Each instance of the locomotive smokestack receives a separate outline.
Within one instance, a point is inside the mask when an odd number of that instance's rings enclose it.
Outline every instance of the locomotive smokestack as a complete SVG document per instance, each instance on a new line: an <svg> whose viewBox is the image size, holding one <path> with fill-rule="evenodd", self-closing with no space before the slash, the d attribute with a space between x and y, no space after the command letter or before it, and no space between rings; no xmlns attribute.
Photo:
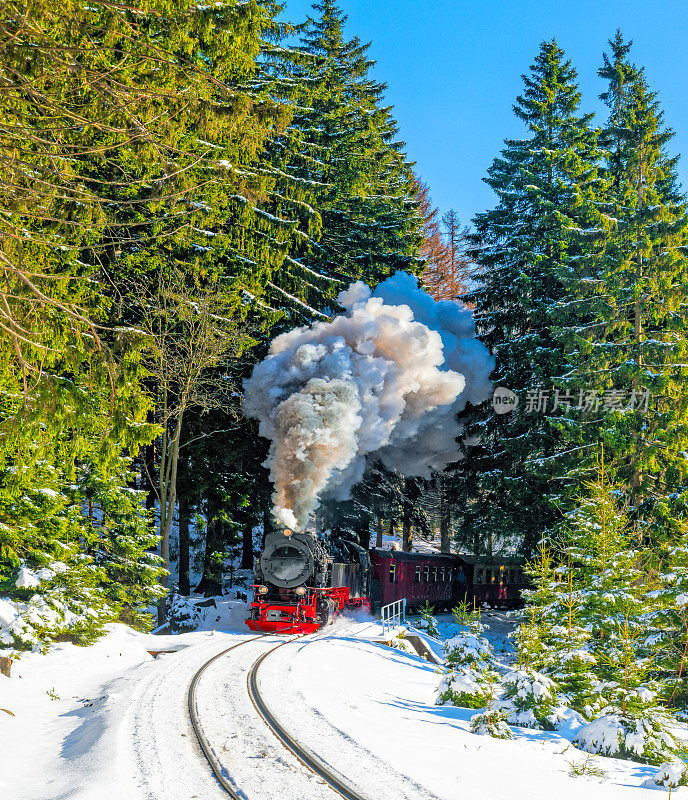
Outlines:
<svg viewBox="0 0 688 800"><path fill-rule="evenodd" d="M302 531L323 495L340 501L348 498L351 487L362 479L367 459L374 458L407 476L428 476L459 456L456 441L463 430L456 417L468 401L478 403L489 397L492 387L488 377L495 364L484 345L476 339L472 311L452 301L436 302L418 286L416 278L400 271L377 286L374 292L359 280L337 297L345 312L328 322L320 322L282 334L272 341L269 357L255 367L245 385L244 412L260 421L260 434L272 441L267 465L275 487L273 513L283 525Z"/></svg>

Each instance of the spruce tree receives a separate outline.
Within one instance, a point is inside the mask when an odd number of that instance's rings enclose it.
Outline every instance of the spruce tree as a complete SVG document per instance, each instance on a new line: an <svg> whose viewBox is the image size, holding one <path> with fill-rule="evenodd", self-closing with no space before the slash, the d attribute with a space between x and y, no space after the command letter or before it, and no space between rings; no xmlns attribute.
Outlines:
<svg viewBox="0 0 688 800"><path fill-rule="evenodd" d="M635 547L629 518L621 504L620 493L609 480L601 460L594 480L587 481L572 510L565 517L555 551L559 563L554 572L564 579L553 582L544 569L533 570L536 589L529 594L533 617L548 621L539 627L536 665L554 682L559 704L579 713L579 722L590 721L577 731L573 742L587 750L659 764L676 753L677 745L671 730L674 723L664 707L668 688L659 677L656 660L660 652L655 634L660 593L655 590L651 555ZM555 709L548 719L554 724L571 715L566 709Z"/></svg>
<svg viewBox="0 0 688 800"><path fill-rule="evenodd" d="M288 110L286 125L271 128L258 162L246 169L262 181L257 215L274 229L263 238L270 245L271 261L259 250L239 254L239 289L248 291L246 311L260 342L251 356L228 369L239 380L250 372L253 360L263 357L270 338L282 330L328 317L336 311L333 298L348 282L361 278L373 284L398 268L419 271L420 224L413 173L396 138L396 124L383 102L384 86L368 77L373 63L366 55L367 46L345 38L345 17L333 1L315 5L312 16L299 28L302 36L299 46L287 46L279 26L266 26L258 68L248 84L254 94ZM264 497L269 493L264 470L260 465L267 455L246 443L258 439L255 425L228 423L214 415L214 429L225 432L202 439L196 449L203 449L206 455L193 461L199 465L213 461L224 477L217 476L226 488L221 510L227 524L206 529L213 532L205 553L233 545L237 525L246 539L250 528L266 520ZM352 501L339 509L332 509L330 524L342 524L365 540L369 537L372 501L362 486ZM245 279L255 262L260 267L251 285ZM233 276L233 262L228 259L220 273ZM249 487L239 473L238 464L250 471ZM224 459L216 459L215 448L223 454Z"/></svg>
<svg viewBox="0 0 688 800"><path fill-rule="evenodd" d="M662 558L659 577L661 589L655 591L656 599L656 609L649 615L648 626L653 633L647 645L654 658L652 666L653 672L663 683L668 704L685 712L688 707L688 685L686 681L688 670L688 546L684 534L683 538L669 548Z"/></svg>
<svg viewBox="0 0 688 800"><path fill-rule="evenodd" d="M603 441L609 467L626 496L638 538L644 542L674 540L680 531L680 519L685 507L684 490L688 465L685 455L688 438L688 400L685 389L688 346L684 287L687 277L686 245L688 208L678 183L677 158L667 152L674 133L665 126L657 93L651 90L644 72L629 60L630 45L617 31L598 73L608 84L601 96L610 113L599 139L605 150L599 207L604 220L604 246L590 266L572 281L570 301L562 306L562 336L566 337L571 355L564 384L573 392L583 391L596 399L586 414L570 413L566 430L570 447L581 453L581 469L592 468L597 442Z"/></svg>
<svg viewBox="0 0 688 800"><path fill-rule="evenodd" d="M374 63L367 55L368 46L356 37L345 39L346 16L333 0L313 4L313 15L300 27L300 46L285 52L284 47L266 51L265 80L278 91L289 92L294 101L293 118L283 135L275 136L267 151L271 162L265 168L275 176L276 184L269 211L286 213L300 224L301 245L290 252L275 279L271 302L290 309L289 319L308 322L332 307L332 298L346 284L359 278L372 285L400 268L417 273L421 268L422 221L416 199L416 185L411 163L407 162L390 107L383 105L385 85L372 79L369 74Z"/></svg>
<svg viewBox="0 0 688 800"><path fill-rule="evenodd" d="M478 330L496 357L493 382L517 393L520 403L514 412L497 416L488 402L475 411L456 488L464 509L460 534L477 552L491 550L493 538L531 551L543 530L550 529L557 517L558 480L570 464L562 433L561 410L554 413L552 386L566 363L565 342L558 332L557 307L567 296L571 275L578 272L594 250L599 216L596 206L598 152L590 114L579 114L581 96L576 81L576 72L555 41L543 42L529 73L523 76L524 90L514 105L515 114L526 126L526 138L505 140L505 148L490 168L486 181L500 199L496 207L475 217L477 270L473 278L479 286L463 298L474 305Z"/></svg>

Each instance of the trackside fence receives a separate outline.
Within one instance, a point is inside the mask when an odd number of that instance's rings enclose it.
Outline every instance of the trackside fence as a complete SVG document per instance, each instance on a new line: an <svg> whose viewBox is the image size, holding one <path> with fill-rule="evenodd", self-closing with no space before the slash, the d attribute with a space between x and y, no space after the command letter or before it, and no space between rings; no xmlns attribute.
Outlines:
<svg viewBox="0 0 688 800"><path fill-rule="evenodd" d="M381 607L381 612L380 616L383 627L383 633L386 633L406 622L406 599L403 598L395 602Z"/></svg>

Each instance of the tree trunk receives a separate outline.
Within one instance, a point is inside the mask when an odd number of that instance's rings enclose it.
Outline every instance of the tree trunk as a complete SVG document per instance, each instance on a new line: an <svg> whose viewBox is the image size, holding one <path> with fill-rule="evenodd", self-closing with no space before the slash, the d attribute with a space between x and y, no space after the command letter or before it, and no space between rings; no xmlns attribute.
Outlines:
<svg viewBox="0 0 688 800"><path fill-rule="evenodd" d="M382 548L383 538L383 521L382 517L378 516L377 518L376 531L376 539L375 548Z"/></svg>
<svg viewBox="0 0 688 800"><path fill-rule="evenodd" d="M368 513L362 513L357 524L356 532L359 538L360 545L367 550L370 545L370 517Z"/></svg>
<svg viewBox="0 0 688 800"><path fill-rule="evenodd" d="M450 511L447 503L443 500L440 521L440 540L441 544L440 549L442 553L451 553L450 520Z"/></svg>
<svg viewBox="0 0 688 800"><path fill-rule="evenodd" d="M392 539L395 535L395 522L394 520L391 516L388 523L388 536Z"/></svg>
<svg viewBox="0 0 688 800"><path fill-rule="evenodd" d="M263 523L263 530L261 548L264 547L266 536L270 533L272 528L271 507L271 499L269 493L265 493L263 497L262 511Z"/></svg>
<svg viewBox="0 0 688 800"><path fill-rule="evenodd" d="M222 592L221 577L215 564L213 556L219 550L218 546L221 540L221 521L213 518L211 514L208 514L208 520L206 528L206 544L203 563L203 574L201 580L196 588L196 592L202 593L207 597L220 595Z"/></svg>
<svg viewBox="0 0 688 800"><path fill-rule="evenodd" d="M633 387L637 392L642 389L641 377L643 370L643 362L641 346L643 339L643 328L642 324L643 318L642 293L638 290L634 305L634 336L637 353L636 357L637 367L636 375L633 380ZM633 458L633 472L630 483L633 492L636 508L642 503L642 497L640 491L642 483L642 472L637 465L637 454ZM642 238L642 231L639 222L636 234L637 283L642 290L643 267ZM639 155L637 197L638 213L643 211L644 195L643 152L641 146ZM638 436L639 440L643 437L642 431ZM637 449L641 449L639 441Z"/></svg>
<svg viewBox="0 0 688 800"><path fill-rule="evenodd" d="M402 550L406 552L411 552L413 543L411 522L412 508L412 504L408 496L409 486L409 482L407 479L405 486L405 496L403 502L402 529Z"/></svg>
<svg viewBox="0 0 688 800"><path fill-rule="evenodd" d="M242 552L241 569L252 569L254 561L253 538L253 525L247 522L244 526L242 544Z"/></svg>
<svg viewBox="0 0 688 800"><path fill-rule="evenodd" d="M443 553L451 553L451 528L450 524L451 520L450 513L450 509L447 497L447 491L446 478L441 472L438 477L438 482L440 506L440 551Z"/></svg>
<svg viewBox="0 0 688 800"><path fill-rule="evenodd" d="M179 547L178 578L179 590L182 595L190 595L190 505L187 498L182 495L179 502Z"/></svg>
<svg viewBox="0 0 688 800"><path fill-rule="evenodd" d="M153 477L155 470L155 445L152 443L143 447L143 483L146 493L146 500L145 504L148 511L155 509L156 493Z"/></svg>
<svg viewBox="0 0 688 800"><path fill-rule="evenodd" d="M160 550L164 569L170 573L170 534L173 522L177 493L177 480L179 453L185 398L182 397L181 405L182 409L179 413L175 423L173 436L168 445L167 433L163 433L162 452L159 473L160 519ZM158 602L158 620L159 626L165 622L165 595ZM167 590L169 586L169 574L164 574L160 577L160 585Z"/></svg>

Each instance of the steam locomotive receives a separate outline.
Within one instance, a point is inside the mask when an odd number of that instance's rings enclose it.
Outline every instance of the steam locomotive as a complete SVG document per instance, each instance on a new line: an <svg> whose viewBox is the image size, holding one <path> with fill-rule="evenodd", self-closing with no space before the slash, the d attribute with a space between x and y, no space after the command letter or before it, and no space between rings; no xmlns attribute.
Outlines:
<svg viewBox="0 0 688 800"><path fill-rule="evenodd" d="M517 558L494 558L375 549L367 550L356 541L341 535L317 535L286 530L282 533L271 533L266 536L262 553L256 563L254 593L247 625L252 631L274 633L312 633L328 623L345 608L364 608L376 611L381 606L406 597L408 610L416 610L427 602L437 611L451 608L463 601L469 604L508 608L521 605L521 590L527 586L522 560Z"/></svg>

